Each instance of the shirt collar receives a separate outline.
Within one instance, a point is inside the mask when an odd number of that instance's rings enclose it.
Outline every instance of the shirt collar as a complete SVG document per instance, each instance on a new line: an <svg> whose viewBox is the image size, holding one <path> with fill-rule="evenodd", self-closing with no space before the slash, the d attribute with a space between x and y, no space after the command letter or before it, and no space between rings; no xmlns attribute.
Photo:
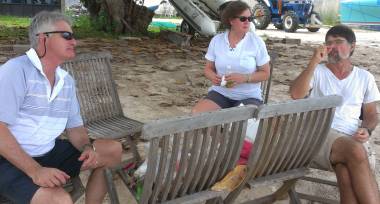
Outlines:
<svg viewBox="0 0 380 204"><path fill-rule="evenodd" d="M34 66L35 68L39 70L42 75L46 77L45 73L44 75L42 64L39 58L37 53L34 48L30 48L26 53L27 56ZM63 79L68 73L59 66L58 66L56 70L56 73L59 79Z"/></svg>

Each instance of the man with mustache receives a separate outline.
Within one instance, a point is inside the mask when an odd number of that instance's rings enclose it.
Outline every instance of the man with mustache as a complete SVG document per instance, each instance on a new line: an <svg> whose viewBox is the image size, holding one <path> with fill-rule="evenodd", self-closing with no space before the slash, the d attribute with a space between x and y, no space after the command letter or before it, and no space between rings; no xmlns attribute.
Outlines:
<svg viewBox="0 0 380 204"><path fill-rule="evenodd" d="M362 144L367 142L372 132L378 124L378 120L376 102L380 100L380 94L373 75L365 70L353 65L351 61L351 57L354 51L356 43L356 38L354 33L349 27L342 25L333 26L326 34L325 39L325 45L316 48L312 57L307 67L295 80L291 86L290 90L292 99L299 99L307 97L317 97L336 94L342 96L343 102L341 106L337 107L331 129L324 145L318 154L314 159L314 163L322 168L335 171L337 178L340 195L340 202L345 204L350 203L380 204L380 199L376 181L374 176L370 168L366 150ZM360 125L359 115L363 109L363 119ZM327 64L321 64L322 60L327 56Z"/></svg>
<svg viewBox="0 0 380 204"><path fill-rule="evenodd" d="M17 204L44 204L48 203L61 204L73 204L71 197L62 187L70 177L78 176L80 170L91 170L91 174L87 182L85 202L91 204L101 204L106 193L106 181L103 175L103 168L116 166L121 160L122 149L120 143L112 140L100 139L91 142L84 127L76 94L74 79L65 71L59 67L64 61L74 58L76 42L73 33L70 20L61 13L42 11L32 19L29 29L29 39L31 43L31 47L24 55L11 59L0 67L0 194ZM68 140L59 139L60 134L66 129Z"/></svg>

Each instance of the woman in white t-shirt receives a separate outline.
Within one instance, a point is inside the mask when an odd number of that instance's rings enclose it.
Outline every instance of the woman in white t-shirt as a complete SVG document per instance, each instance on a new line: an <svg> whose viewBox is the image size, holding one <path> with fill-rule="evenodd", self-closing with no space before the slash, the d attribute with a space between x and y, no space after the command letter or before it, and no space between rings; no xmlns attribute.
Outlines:
<svg viewBox="0 0 380 204"><path fill-rule="evenodd" d="M265 44L262 39L253 32L249 32L251 22L253 19L249 6L244 2L240 1L234 1L229 3L222 13L222 22L228 29L224 32L213 37L209 45L206 57L205 75L214 85L210 88L207 96L199 101L192 110L192 113L204 112L209 111L237 106L241 104L253 104L258 105L262 104L260 82L268 79L270 74L269 60L270 60Z"/></svg>

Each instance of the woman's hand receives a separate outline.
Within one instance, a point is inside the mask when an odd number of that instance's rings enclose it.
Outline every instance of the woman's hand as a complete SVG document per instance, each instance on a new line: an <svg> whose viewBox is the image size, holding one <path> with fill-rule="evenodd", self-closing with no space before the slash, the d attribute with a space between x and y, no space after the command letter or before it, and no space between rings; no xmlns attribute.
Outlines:
<svg viewBox="0 0 380 204"><path fill-rule="evenodd" d="M210 72L206 74L206 77L211 81L213 85L220 86L221 82L221 77L219 76L214 72Z"/></svg>
<svg viewBox="0 0 380 204"><path fill-rule="evenodd" d="M247 74L231 73L233 74L226 75L225 78L226 81L231 83L232 81L233 85L232 87L238 85L238 84L247 83L248 76Z"/></svg>
<svg viewBox="0 0 380 204"><path fill-rule="evenodd" d="M220 86L222 76L217 75L214 62L210 61L207 61L206 64L204 72L206 77L207 78L211 81L213 85Z"/></svg>

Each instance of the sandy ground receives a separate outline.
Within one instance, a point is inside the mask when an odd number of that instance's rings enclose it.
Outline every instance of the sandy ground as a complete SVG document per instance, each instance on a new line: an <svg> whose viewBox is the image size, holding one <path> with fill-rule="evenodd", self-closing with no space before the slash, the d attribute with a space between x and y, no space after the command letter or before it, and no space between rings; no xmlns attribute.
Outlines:
<svg viewBox="0 0 380 204"><path fill-rule="evenodd" d="M182 48L168 42L158 39L143 38L131 40L81 39L78 43L78 52L99 51L110 51L113 56L112 65L114 78L116 82L124 112L129 117L145 122L155 119L177 116L189 113L192 106L207 93L207 90L211 83L203 76L203 69L205 62L204 57L210 38L201 38L193 39L190 47ZM327 29L323 28L318 33L311 33L306 30L301 29L294 33L285 33L271 27L264 31L257 31L266 41L269 52L278 52L278 57L275 62L273 77L273 83L270 95L270 102L289 100L288 89L291 82L306 66L308 61L312 54L315 47L322 43ZM378 85L380 85L380 70L376 68L380 63L380 33L378 32L356 30L358 44L353 57L354 64L362 66L374 74ZM274 191L274 186L245 190L239 198L238 202ZM308 191L313 191L318 194L333 197L338 197L337 190L318 187L313 187L302 182L298 187ZM27 43L22 41L9 42L0 39L0 65L15 54L6 49L10 43ZM371 142L374 146L375 151L380 155L380 142L379 129L373 133ZM301 39L301 44L286 44L275 38L290 38ZM122 203L126 203L126 199L131 196L123 192L120 193ZM378 161L376 172L378 183L380 180L380 162ZM78 203L84 203L82 198ZM86 172L82 175L86 179ZM120 184L118 188L124 188ZM104 203L108 203L107 199Z"/></svg>

